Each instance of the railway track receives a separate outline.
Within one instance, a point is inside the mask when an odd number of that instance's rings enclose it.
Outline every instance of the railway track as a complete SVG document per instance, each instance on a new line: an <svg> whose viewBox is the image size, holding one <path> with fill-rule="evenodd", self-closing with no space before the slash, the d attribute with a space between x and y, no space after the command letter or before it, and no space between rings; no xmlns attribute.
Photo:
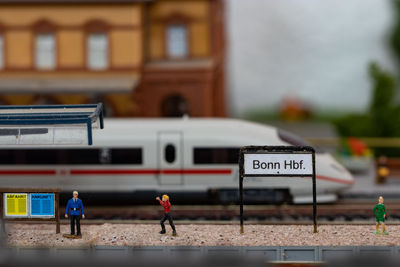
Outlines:
<svg viewBox="0 0 400 267"><path fill-rule="evenodd" d="M244 208L244 216L247 221L267 221L271 222L294 221L308 221L312 219L312 205L246 205ZM85 208L85 214L88 220L158 220L162 217L163 210L156 205L146 205L144 206L90 206ZM190 205L174 205L172 211L172 216L177 220L204 221L230 221L239 219L239 205L198 205L194 206ZM330 204L318 205L318 220L327 222L332 221L369 221L374 218L372 207L376 204L373 202L357 201L355 202L343 201L335 204ZM386 206L388 211L387 216L388 221L400 221L400 201L387 203ZM62 212L65 209L61 208Z"/></svg>

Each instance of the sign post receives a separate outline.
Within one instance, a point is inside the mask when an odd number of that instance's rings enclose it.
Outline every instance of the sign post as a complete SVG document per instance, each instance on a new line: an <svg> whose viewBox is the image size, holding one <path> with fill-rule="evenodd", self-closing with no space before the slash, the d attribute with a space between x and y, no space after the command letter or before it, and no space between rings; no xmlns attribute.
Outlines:
<svg viewBox="0 0 400 267"><path fill-rule="evenodd" d="M244 234L243 209L243 179L247 177L312 177L313 206L313 217L314 233L317 233L317 223L316 186L315 163L315 151L312 147L306 146L299 147L293 146L248 146L241 148L239 156L239 172L240 176L239 180L240 200L240 232Z"/></svg>

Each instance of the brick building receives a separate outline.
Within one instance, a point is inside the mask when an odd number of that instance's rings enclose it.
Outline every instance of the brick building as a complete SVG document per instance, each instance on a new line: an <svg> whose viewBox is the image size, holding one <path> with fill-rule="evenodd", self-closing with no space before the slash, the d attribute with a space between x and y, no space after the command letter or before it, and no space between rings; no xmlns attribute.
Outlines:
<svg viewBox="0 0 400 267"><path fill-rule="evenodd" d="M224 11L223 0L57 0L0 0L0 104L69 104L88 103L101 101L105 103L108 114L115 116L180 116L185 113L191 116L225 116L224 53Z"/></svg>

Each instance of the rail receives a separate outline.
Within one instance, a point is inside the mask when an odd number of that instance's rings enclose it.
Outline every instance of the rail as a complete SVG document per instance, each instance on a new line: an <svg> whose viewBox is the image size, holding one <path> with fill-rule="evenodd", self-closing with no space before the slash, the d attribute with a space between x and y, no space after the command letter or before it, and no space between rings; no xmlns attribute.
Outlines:
<svg viewBox="0 0 400 267"><path fill-rule="evenodd" d="M310 224L312 217L312 205L246 205L244 215L245 221L258 221L266 223L281 222L295 222L308 221ZM187 220L191 222L202 221L221 221L221 223L225 223L239 220L239 209L237 205L222 206L224 205L205 206L174 205L173 209L171 214L175 220ZM163 211L157 207L151 206L122 206L114 207L88 206L85 210L87 221L94 220L159 220L162 216ZM364 202L351 201L353 202L339 202L335 204L318 205L318 217L321 222L330 222L337 221L343 223L343 221L369 221L375 217L372 211L372 207L376 204L372 201ZM387 200L388 214L388 222L400 221L400 202Z"/></svg>

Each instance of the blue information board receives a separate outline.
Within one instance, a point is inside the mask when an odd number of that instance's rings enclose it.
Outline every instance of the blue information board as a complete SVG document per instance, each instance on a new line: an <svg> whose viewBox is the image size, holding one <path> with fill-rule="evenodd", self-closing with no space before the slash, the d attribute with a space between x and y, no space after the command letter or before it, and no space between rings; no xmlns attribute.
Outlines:
<svg viewBox="0 0 400 267"><path fill-rule="evenodd" d="M30 215L32 216L43 217L47 217L51 216L54 217L54 194L52 193L34 193L30 194Z"/></svg>

